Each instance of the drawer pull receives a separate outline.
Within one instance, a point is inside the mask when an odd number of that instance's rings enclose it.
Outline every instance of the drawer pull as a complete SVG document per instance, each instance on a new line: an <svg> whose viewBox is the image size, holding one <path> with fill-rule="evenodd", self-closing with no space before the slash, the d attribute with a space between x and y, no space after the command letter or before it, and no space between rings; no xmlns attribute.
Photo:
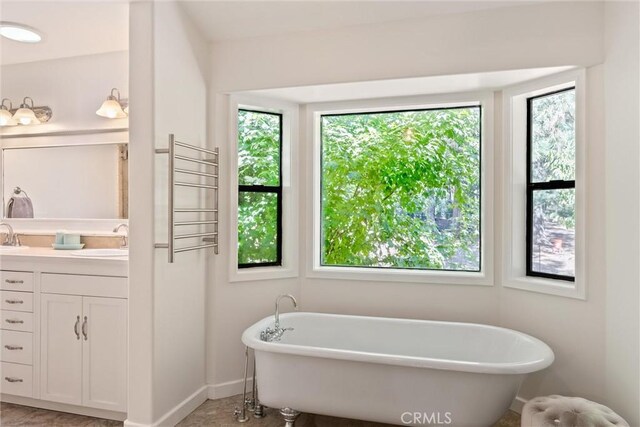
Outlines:
<svg viewBox="0 0 640 427"><path fill-rule="evenodd" d="M77 316L77 319L74 325L74 332L77 338L77 340L80 340L80 334L78 328L80 321L80 316Z"/></svg>
<svg viewBox="0 0 640 427"><path fill-rule="evenodd" d="M11 377L5 377L4 379L9 382L12 383L23 382L23 379L19 378Z"/></svg>
<svg viewBox="0 0 640 427"><path fill-rule="evenodd" d="M4 347L9 350L23 350L23 348L22 346L18 346L6 345Z"/></svg>
<svg viewBox="0 0 640 427"><path fill-rule="evenodd" d="M13 299L6 299L5 302L9 304L23 304L24 302L25 301Z"/></svg>
<svg viewBox="0 0 640 427"><path fill-rule="evenodd" d="M88 338L87 333L87 316L84 316L84 321L82 325L82 332L85 342Z"/></svg>
<svg viewBox="0 0 640 427"><path fill-rule="evenodd" d="M6 322L10 324L24 324L24 322L23 320L13 319L5 319Z"/></svg>
<svg viewBox="0 0 640 427"><path fill-rule="evenodd" d="M9 279L5 279L5 282L9 284L22 284L25 282L22 280L17 280Z"/></svg>

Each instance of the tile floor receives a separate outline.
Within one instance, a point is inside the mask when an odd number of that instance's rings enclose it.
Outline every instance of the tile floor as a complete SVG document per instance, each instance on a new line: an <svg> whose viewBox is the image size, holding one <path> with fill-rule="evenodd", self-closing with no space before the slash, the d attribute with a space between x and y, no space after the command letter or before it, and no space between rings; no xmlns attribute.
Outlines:
<svg viewBox="0 0 640 427"><path fill-rule="evenodd" d="M0 426L63 427L110 427L123 426L120 422L28 407L1 402L0 407ZM266 409L266 417L257 420L251 416L248 422L240 424L235 421L233 411L240 400L239 395L229 398L206 401L180 423L178 427L237 427L241 426L252 427L281 427L284 423L275 409ZM302 414L296 422L296 426L301 427L388 427L383 424L308 414ZM493 427L518 427L520 423L520 416L516 413L510 411Z"/></svg>

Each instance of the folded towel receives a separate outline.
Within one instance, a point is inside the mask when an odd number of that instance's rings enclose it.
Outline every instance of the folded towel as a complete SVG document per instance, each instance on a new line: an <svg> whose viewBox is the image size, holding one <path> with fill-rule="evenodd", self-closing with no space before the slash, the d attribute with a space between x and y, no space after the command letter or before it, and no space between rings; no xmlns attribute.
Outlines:
<svg viewBox="0 0 640 427"><path fill-rule="evenodd" d="M27 196L14 196L10 198L7 207L7 218L33 218L34 214L33 207L31 199Z"/></svg>

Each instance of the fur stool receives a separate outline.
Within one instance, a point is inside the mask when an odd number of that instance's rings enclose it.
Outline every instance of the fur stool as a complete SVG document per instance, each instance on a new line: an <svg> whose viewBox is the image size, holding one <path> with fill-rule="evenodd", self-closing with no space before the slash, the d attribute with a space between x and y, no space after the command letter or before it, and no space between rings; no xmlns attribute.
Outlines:
<svg viewBox="0 0 640 427"><path fill-rule="evenodd" d="M630 427L627 422L608 407L582 398L553 395L544 397L537 397L528 401L524 406L521 421L521 427Z"/></svg>

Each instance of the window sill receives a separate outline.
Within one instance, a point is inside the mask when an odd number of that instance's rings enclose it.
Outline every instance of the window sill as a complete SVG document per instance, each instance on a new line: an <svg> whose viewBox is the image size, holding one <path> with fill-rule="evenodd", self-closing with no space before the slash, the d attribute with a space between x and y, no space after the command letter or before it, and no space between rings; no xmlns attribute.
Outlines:
<svg viewBox="0 0 640 427"><path fill-rule="evenodd" d="M286 267L277 267L272 266L268 267L254 267L242 269L235 269L231 271L229 281L230 283L239 282L259 281L289 278L293 278L298 277L298 273L297 269Z"/></svg>
<svg viewBox="0 0 640 427"><path fill-rule="evenodd" d="M525 276L511 278L503 282L502 287L516 289L545 294L582 300L586 300L585 289L578 281L573 282Z"/></svg>
<svg viewBox="0 0 640 427"><path fill-rule="evenodd" d="M308 278L343 280L352 280L384 282L397 282L431 284L470 285L492 286L492 280L485 273L473 272L434 271L418 270L390 269L378 269L355 267L343 267L315 266L306 273Z"/></svg>

